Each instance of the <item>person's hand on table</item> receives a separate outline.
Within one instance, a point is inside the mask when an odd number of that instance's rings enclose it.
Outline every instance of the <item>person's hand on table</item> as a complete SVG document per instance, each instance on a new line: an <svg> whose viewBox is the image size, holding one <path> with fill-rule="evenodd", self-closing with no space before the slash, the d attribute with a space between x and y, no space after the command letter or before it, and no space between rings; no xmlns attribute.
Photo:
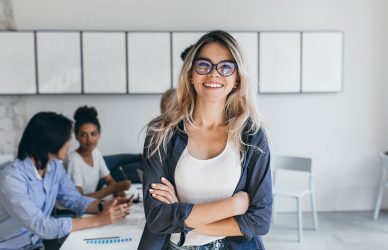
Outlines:
<svg viewBox="0 0 388 250"><path fill-rule="evenodd" d="M101 213L97 215L105 225L109 224L116 223L125 219L126 217L130 212L130 205L126 202L120 204L118 200L117 199L113 199L113 200L106 201L104 205L104 209Z"/></svg>

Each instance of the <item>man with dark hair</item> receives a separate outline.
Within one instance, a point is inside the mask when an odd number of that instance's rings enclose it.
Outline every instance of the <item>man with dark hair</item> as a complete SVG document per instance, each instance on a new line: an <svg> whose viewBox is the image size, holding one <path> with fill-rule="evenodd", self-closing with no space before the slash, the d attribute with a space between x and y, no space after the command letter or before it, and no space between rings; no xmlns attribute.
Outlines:
<svg viewBox="0 0 388 250"><path fill-rule="evenodd" d="M20 141L17 159L11 164L0 171L0 249L44 249L42 239L51 239L62 238L71 232L87 228L106 225L120 221L130 212L125 199L102 201L80 195L71 181L65 173L62 161L69 150L72 122L64 116L51 112L39 112L29 121ZM86 212L98 213L97 215L84 218L54 218L50 216L57 200L65 208L73 210L78 216Z"/></svg>

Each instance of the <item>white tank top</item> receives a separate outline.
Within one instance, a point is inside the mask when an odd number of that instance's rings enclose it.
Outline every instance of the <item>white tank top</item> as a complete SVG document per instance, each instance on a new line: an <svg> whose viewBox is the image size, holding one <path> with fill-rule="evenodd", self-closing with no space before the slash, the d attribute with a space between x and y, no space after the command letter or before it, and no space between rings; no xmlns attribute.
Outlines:
<svg viewBox="0 0 388 250"><path fill-rule="evenodd" d="M205 160L200 160L195 158L189 154L187 147L182 154L177 163L175 174L175 179L177 194L179 201L196 204L205 203L222 199L232 196L240 178L241 170L240 156L238 151L228 142L224 149L220 154L213 158ZM202 245L220 239L225 238L225 236L211 236L191 231L186 235L184 246L195 245ZM180 233L171 234L171 241L177 244L180 238Z"/></svg>

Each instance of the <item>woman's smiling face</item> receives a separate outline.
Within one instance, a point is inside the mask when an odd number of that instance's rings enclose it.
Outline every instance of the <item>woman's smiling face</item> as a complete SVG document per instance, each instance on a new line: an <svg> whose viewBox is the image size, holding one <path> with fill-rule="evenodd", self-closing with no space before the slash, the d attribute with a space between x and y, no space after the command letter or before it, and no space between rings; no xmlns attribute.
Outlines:
<svg viewBox="0 0 388 250"><path fill-rule="evenodd" d="M196 72L193 67L192 74L192 83L199 99L208 102L221 102L225 103L228 95L233 89L236 85L237 74L237 68L233 73L233 74L227 77L220 75L218 71L214 68L207 74L203 75ZM213 42L205 45L201 48L196 58L197 59L203 59L213 64L217 64L223 61L229 61L233 62L235 61L230 51L226 47L221 44L217 42Z"/></svg>
<svg viewBox="0 0 388 250"><path fill-rule="evenodd" d="M100 133L97 127L97 126L92 123L86 123L82 125L81 125L79 129L77 136L76 134L76 139L77 139L80 145L80 146L83 150L92 151L97 147L98 142L100 138Z"/></svg>

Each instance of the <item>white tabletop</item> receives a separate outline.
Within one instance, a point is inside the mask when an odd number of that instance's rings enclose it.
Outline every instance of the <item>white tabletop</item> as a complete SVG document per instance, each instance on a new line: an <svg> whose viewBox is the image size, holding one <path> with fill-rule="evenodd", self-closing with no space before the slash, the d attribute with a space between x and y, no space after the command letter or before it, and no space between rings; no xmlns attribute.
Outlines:
<svg viewBox="0 0 388 250"><path fill-rule="evenodd" d="M102 249L106 250L113 249L117 250L122 249L137 249L145 223L145 218L143 206L143 203L132 204L130 215L125 220L118 223L101 227L83 230L70 233L66 240L60 249L64 250L85 249L83 250L94 249L92 250ZM135 198L139 192L141 199L142 195L141 184L133 184L127 194L128 195L135 194Z"/></svg>

